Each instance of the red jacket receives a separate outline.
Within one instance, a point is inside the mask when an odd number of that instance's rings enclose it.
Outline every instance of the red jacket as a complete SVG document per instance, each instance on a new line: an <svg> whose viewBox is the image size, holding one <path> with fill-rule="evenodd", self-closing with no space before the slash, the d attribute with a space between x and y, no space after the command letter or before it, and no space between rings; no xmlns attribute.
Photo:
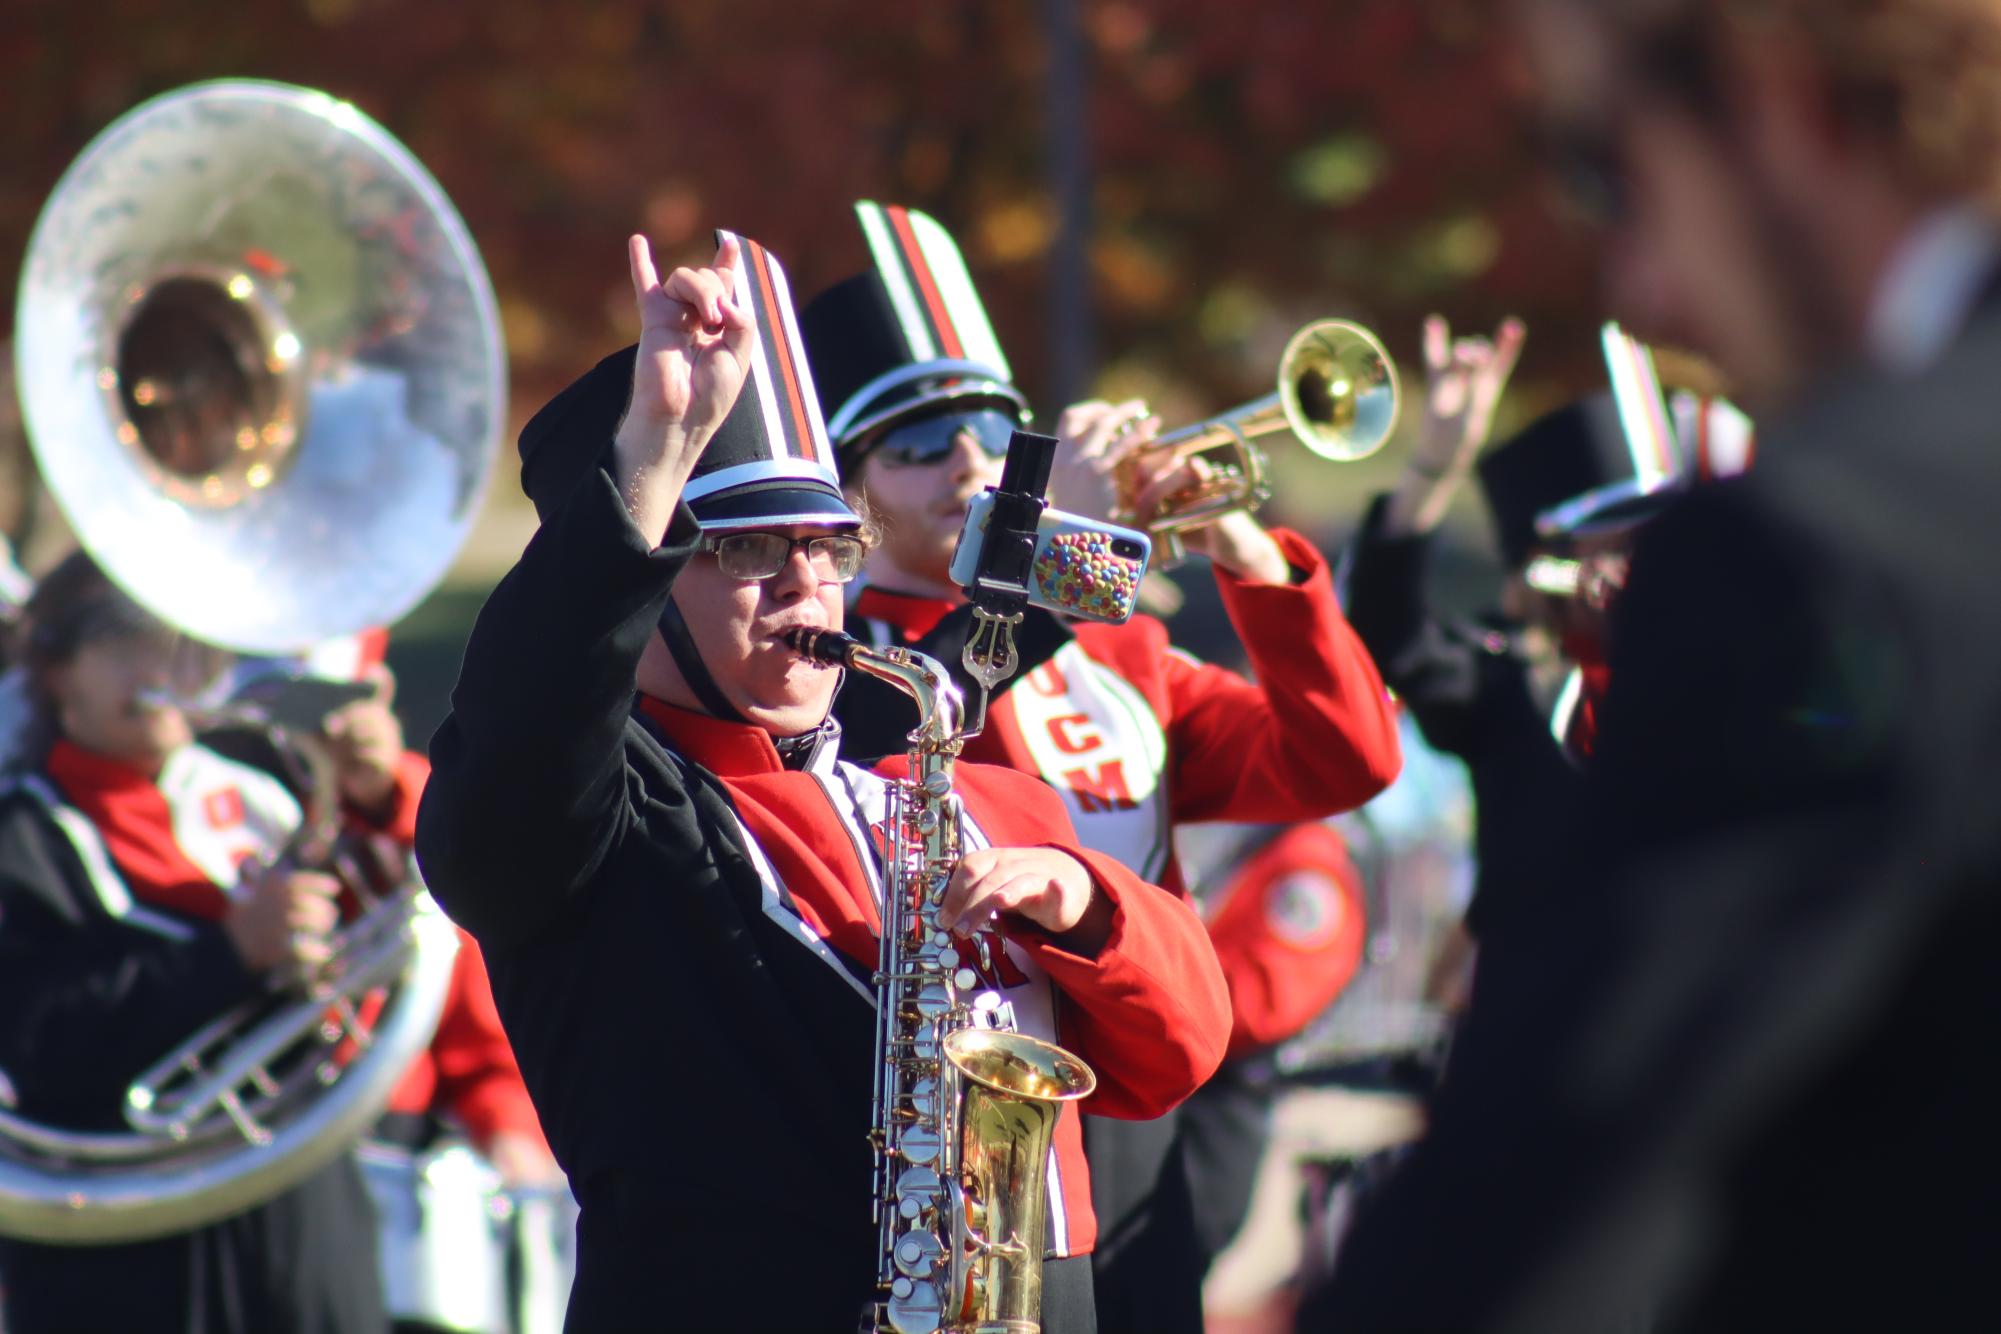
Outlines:
<svg viewBox="0 0 2001 1334"><path fill-rule="evenodd" d="M1220 1064L1230 1028L1228 994L1203 928L1189 907L1106 856L1079 849L1060 802L1044 785L992 765L959 764L953 781L972 823L990 846L1057 847L1076 855L1116 907L1110 938L1094 958L1070 953L1029 923L1006 924L1010 956L994 986L1014 1007L1022 1030L1066 1045L1094 1068L1099 1086L1082 1105L1097 1114L1134 1119L1157 1117L1189 1096ZM640 710L666 733L676 754L716 775L725 784L740 822L769 865L768 884L788 894L811 936L866 971L876 967L879 923L875 863L879 816L860 771L824 760L808 770L786 770L767 733L641 697ZM1079 1123L1067 1112L1057 1123L1054 1233L1060 1255L1089 1252L1097 1235ZM878 772L892 776L902 765L891 760Z"/></svg>
<svg viewBox="0 0 2001 1334"><path fill-rule="evenodd" d="M1393 706L1371 659L1340 612L1325 559L1299 535L1277 528L1272 532L1288 562L1306 576L1296 584L1265 586L1216 570L1223 602L1251 660L1257 683L1173 650L1164 624L1142 615L1122 626L1077 624L1074 641L992 701L985 732L967 746L966 757L1040 776L1061 794L1084 845L1119 858L1145 878L1179 892L1184 888L1167 833L1175 824L1224 820L1279 822L1311 820L1361 805L1392 783L1402 766ZM940 619L947 604L868 589L858 599L852 633L881 642L894 635L913 642Z"/></svg>
<svg viewBox="0 0 2001 1334"><path fill-rule="evenodd" d="M539 1122L499 1019L482 956L472 936L459 929L459 948L438 1029L429 1048L413 1064L390 1096L389 1111L424 1114L439 1108L448 1109L483 1152L500 1132L525 1136L546 1147Z"/></svg>
<svg viewBox="0 0 2001 1334"><path fill-rule="evenodd" d="M1230 991L1234 1022L1227 1055L1235 1058L1293 1037L1333 1001L1357 969L1366 936L1365 904L1360 877L1339 834L1325 823L1309 822L1286 829L1239 867L1221 893L1207 902L1207 926Z"/></svg>

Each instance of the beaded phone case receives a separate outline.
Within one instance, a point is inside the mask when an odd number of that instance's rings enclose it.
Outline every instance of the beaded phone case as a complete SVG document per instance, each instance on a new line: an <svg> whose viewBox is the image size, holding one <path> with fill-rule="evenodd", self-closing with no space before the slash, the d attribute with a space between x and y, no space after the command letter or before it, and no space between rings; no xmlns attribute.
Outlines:
<svg viewBox="0 0 2001 1334"><path fill-rule="evenodd" d="M1064 615L1115 624L1128 620L1136 609L1138 590L1152 549L1149 537L1138 531L1054 509L1045 509L1038 520L1036 547L1027 592L1030 603ZM993 504L991 491L972 500L951 569L951 578L962 585L970 584L980 542L971 539L983 534Z"/></svg>

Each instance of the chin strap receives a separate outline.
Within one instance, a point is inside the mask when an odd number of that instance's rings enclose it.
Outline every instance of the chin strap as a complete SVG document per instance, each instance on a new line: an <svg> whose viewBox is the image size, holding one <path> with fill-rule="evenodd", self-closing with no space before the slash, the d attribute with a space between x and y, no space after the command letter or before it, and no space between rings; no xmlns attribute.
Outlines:
<svg viewBox="0 0 2001 1334"><path fill-rule="evenodd" d="M658 631L684 679L706 712L716 718L734 722L748 722L722 693L703 662L676 602L670 596L664 605L658 623Z"/></svg>
<svg viewBox="0 0 2001 1334"><path fill-rule="evenodd" d="M812 768L815 760L826 746L834 746L837 753L841 734L841 725L831 714L822 724L812 730L789 737L773 738L773 743L785 768L790 771L806 771Z"/></svg>

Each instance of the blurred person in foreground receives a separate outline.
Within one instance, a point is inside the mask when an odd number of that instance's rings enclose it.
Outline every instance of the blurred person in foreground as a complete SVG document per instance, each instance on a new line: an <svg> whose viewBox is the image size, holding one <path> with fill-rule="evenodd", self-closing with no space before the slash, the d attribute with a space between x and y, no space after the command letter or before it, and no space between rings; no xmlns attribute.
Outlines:
<svg viewBox="0 0 2001 1334"><path fill-rule="evenodd" d="M1160 621L1141 615L1121 626L1076 622L1030 607L1019 634L1021 669L995 693L984 730L965 755L1037 776L1063 803L1084 845L1179 893L1184 888L1171 841L1175 826L1212 820L1296 821L1356 807L1387 787L1401 766L1393 712L1373 664L1341 614L1327 563L1306 539L1239 510L1186 534L1188 548L1209 557L1222 600L1256 670L1256 682L1175 649ZM856 634L875 643L912 644L956 667L970 611L948 571L970 501L999 480L1010 437L1028 411L952 236L922 212L863 201L854 206L872 265L816 297L802 312L802 325L847 492L885 531L850 604ZM1110 1334L1199 1334L1204 1253L1197 1213L1175 1155L1175 1116L1135 1122L1088 1115L1083 1119L1101 1240L1092 1257L1100 1327ZM1091 518L1107 519L1120 501L1115 479L1124 461L1138 465L1131 496L1140 528L1187 479L1178 469L1131 456L1156 430L1141 403L1083 402L1061 413L1050 503ZM837 708L858 747L899 749L915 714L887 689L852 681ZM1236 1031L1289 1034L1321 1007L1298 1008L1282 989L1231 987ZM1237 943L1315 973L1318 966L1281 938L1252 942L1266 918L1254 912L1235 929ZM1306 992L1338 990L1347 973L1304 980Z"/></svg>
<svg viewBox="0 0 2001 1334"><path fill-rule="evenodd" d="M1640 1314L1666 1330L1985 1329L1996 1321L1991 1262L2001 1251L2001 1093L1968 1069L2001 1035L2001 815L1995 721L2001 714L2001 607L1988 584L2001 559L2001 454L1995 447L2001 357L2000 242L1984 207L2001 163L2001 10L1966 0L1526 0L1517 6L1566 164L1608 210L1611 291L1636 329L1707 351L1737 383L1760 423L1757 471L1686 495L1652 523L1624 594L1586 811L1567 871L1541 913L1537 945L1488 960L1424 1142L1349 1239L1334 1285L1302 1318L1301 1329L1600 1330Z"/></svg>

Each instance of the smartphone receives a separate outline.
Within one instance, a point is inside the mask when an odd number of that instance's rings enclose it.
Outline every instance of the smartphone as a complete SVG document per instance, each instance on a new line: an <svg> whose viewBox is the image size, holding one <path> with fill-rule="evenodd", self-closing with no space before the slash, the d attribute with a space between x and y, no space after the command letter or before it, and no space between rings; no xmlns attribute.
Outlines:
<svg viewBox="0 0 2001 1334"><path fill-rule="evenodd" d="M1151 540L1142 532L1046 507L1037 522L1035 550L1025 591L1029 603L1066 616L1115 624L1126 622L1136 610L1138 592L1151 552ZM963 587L971 586L997 492L989 489L971 502L950 569L951 580Z"/></svg>

